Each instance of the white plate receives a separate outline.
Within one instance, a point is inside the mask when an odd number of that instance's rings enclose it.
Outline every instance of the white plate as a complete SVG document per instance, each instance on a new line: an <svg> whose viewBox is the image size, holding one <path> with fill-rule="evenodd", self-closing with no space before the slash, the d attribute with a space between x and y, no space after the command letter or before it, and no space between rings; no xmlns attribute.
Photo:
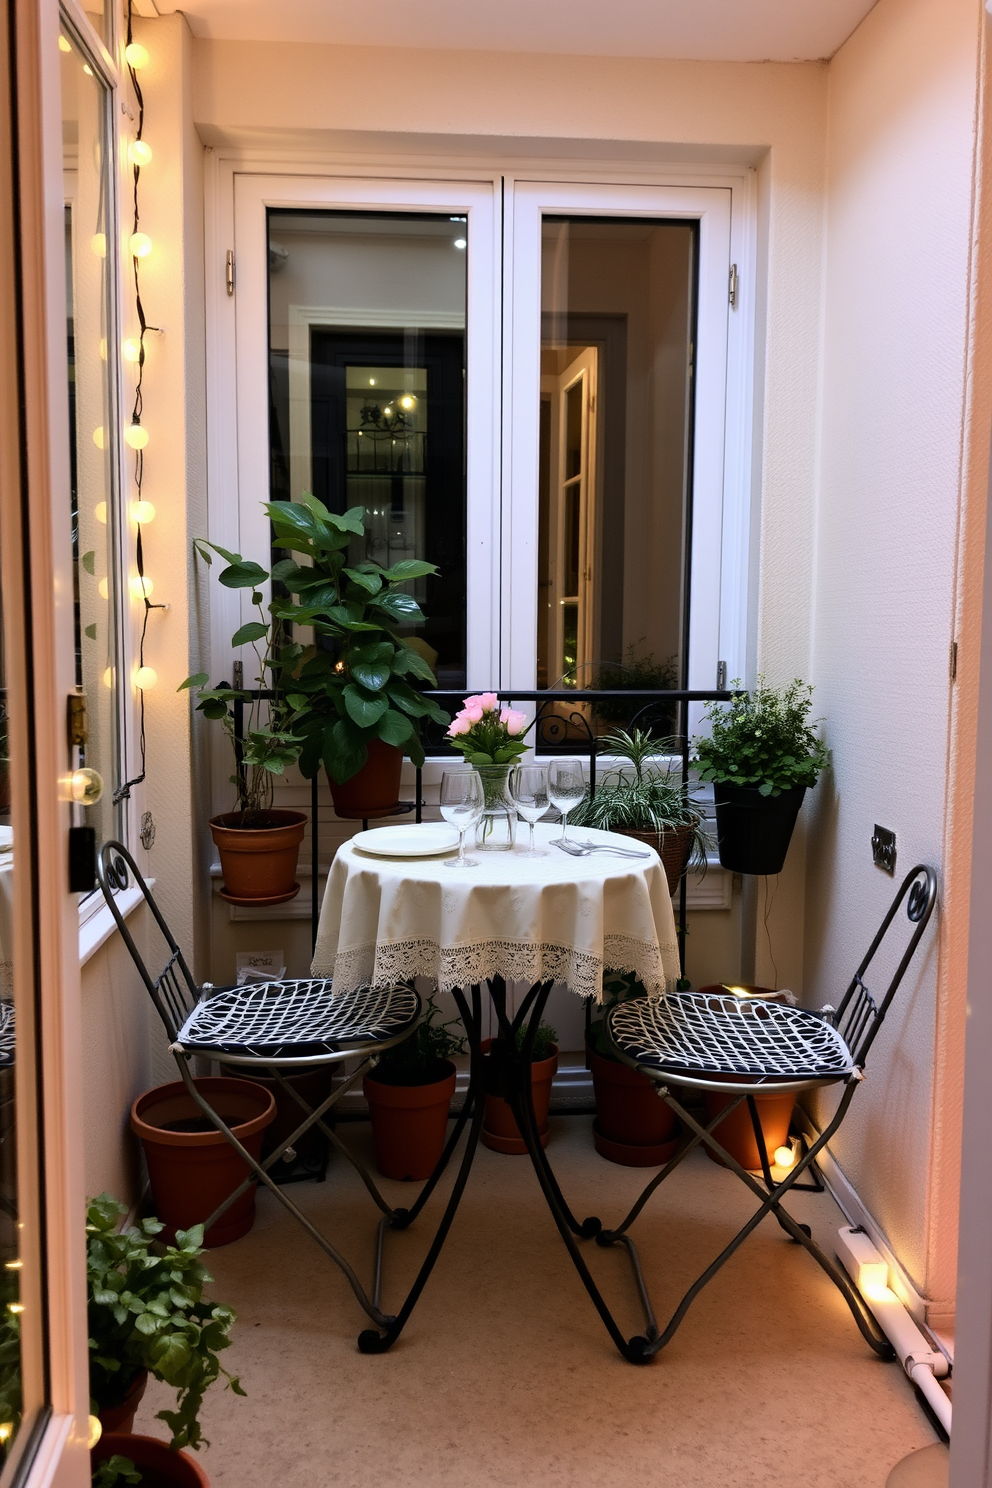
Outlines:
<svg viewBox="0 0 992 1488"><path fill-rule="evenodd" d="M359 832L351 839L352 845L364 853L393 858L405 858L424 857L442 854L457 848L459 835L456 829L446 824L422 824L416 825L388 826Z"/></svg>

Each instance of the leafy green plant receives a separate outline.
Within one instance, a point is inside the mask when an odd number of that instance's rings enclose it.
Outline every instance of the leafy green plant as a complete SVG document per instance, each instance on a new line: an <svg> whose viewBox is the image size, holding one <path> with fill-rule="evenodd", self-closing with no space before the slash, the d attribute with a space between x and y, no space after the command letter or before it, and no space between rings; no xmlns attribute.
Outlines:
<svg viewBox="0 0 992 1488"><path fill-rule="evenodd" d="M670 756L679 750L675 739L660 739L646 731L616 729L598 743L599 752L619 758L627 763L604 773L593 796L586 796L570 817L574 823L604 830L631 830L660 833L687 826L694 828L691 864L705 867L708 840L700 825L701 811L679 769L667 763L663 766L652 766L650 762L660 756Z"/></svg>
<svg viewBox="0 0 992 1488"><path fill-rule="evenodd" d="M725 704L711 703L704 714L711 727L711 736L693 739L700 780L758 788L761 795L774 797L796 786L814 786L821 771L829 763L829 751L810 720L813 687L798 678L780 688L769 687L760 675L753 690ZM733 681L732 688L740 687L739 681Z"/></svg>
<svg viewBox="0 0 992 1488"><path fill-rule="evenodd" d="M427 999L425 1017L411 1035L382 1055L376 1068L374 1078L386 1084L409 1086L431 1084L443 1078L446 1072L443 1064L464 1049L464 1035L452 1032L453 1028L461 1028L460 1019L454 1019L444 1023L439 1022L440 1011L433 992Z"/></svg>
<svg viewBox="0 0 992 1488"><path fill-rule="evenodd" d="M557 1031L550 1024L543 1022L536 1029L531 1055L531 1062L535 1063L550 1058L554 1052L558 1039ZM515 1037L518 1050L522 1050L526 1030L522 1026L517 1029Z"/></svg>
<svg viewBox="0 0 992 1488"><path fill-rule="evenodd" d="M638 655L638 648L644 643L642 638L626 647L623 661L601 662L595 672L597 689L617 691L660 690L673 690L679 687L678 659L673 655L662 661L656 661L653 651ZM634 700L629 703L620 700L608 700L597 702L594 708L595 716L604 723L622 724L644 705L644 700ZM675 727L675 710L677 705L673 704L657 714L657 727L671 729Z"/></svg>
<svg viewBox="0 0 992 1488"><path fill-rule="evenodd" d="M115 1488L119 1483L138 1484L142 1481L142 1475L136 1468L132 1460L120 1454L116 1454L99 1464L92 1476L92 1488Z"/></svg>

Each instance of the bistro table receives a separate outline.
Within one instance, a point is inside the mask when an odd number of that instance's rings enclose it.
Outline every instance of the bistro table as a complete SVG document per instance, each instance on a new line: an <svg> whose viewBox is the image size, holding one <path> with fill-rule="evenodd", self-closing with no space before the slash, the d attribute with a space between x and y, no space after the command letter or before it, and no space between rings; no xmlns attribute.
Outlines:
<svg viewBox="0 0 992 1488"><path fill-rule="evenodd" d="M604 969L635 973L651 996L673 990L680 972L673 905L658 853L630 838L585 828L576 840L597 847L618 847L638 852L638 858L601 852L575 858L552 845L561 828L537 824L536 839L545 856L528 856L520 846L509 852L472 851L477 867L449 867L451 856L380 858L347 841L337 852L325 887L312 966L314 975L330 976L340 992L425 977L440 991L452 993L466 1029L470 1055L469 1092L441 1160L412 1211L400 1211L408 1223L435 1185L470 1118L471 1123L457 1178L431 1248L404 1305L384 1333L367 1330L358 1338L362 1352L382 1352L397 1339L440 1252L472 1166L483 1116L482 991L487 987L500 1029L488 1062L489 1090L505 1095L514 1112L546 1201L579 1275L618 1347L624 1344L575 1243L600 1232L599 1219L576 1220L566 1203L538 1135L531 1098L530 1050L553 986L563 983L579 996L602 1000ZM507 1007L507 982L529 982L530 989L512 1016ZM408 830L438 833L436 823Z"/></svg>

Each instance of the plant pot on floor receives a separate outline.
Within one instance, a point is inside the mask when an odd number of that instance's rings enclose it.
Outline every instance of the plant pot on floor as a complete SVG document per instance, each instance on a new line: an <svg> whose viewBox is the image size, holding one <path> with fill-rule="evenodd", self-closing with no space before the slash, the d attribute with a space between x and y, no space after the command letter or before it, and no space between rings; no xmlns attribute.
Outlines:
<svg viewBox="0 0 992 1488"><path fill-rule="evenodd" d="M238 811L220 814L209 822L211 833L219 852L224 879L220 895L230 903L260 906L281 903L295 897L301 887L295 878L299 848L305 833L307 818L303 813L286 810L266 810L247 813Z"/></svg>
<svg viewBox="0 0 992 1488"><path fill-rule="evenodd" d="M526 1154L527 1148L508 1100L489 1090L492 1079L492 1047L495 1040L487 1039L481 1045L486 1076L485 1112L481 1134L482 1143L490 1149L504 1154L517 1155ZM558 1046L554 1045L552 1054L545 1059L531 1063L532 1100L537 1129L542 1146L547 1147L550 1133L549 1112L553 1078L557 1070L559 1053Z"/></svg>
<svg viewBox="0 0 992 1488"><path fill-rule="evenodd" d="M131 1106L130 1127L141 1140L148 1167L154 1211L165 1226L164 1238L173 1242L176 1233L206 1220L223 1200L239 1186L248 1171L244 1162L220 1132L211 1125L180 1081L145 1091ZM248 1152L256 1159L260 1156L264 1130L275 1119L276 1107L273 1093L251 1080L204 1076L194 1082ZM252 1184L205 1234L204 1245L209 1248L225 1245L247 1233L254 1221L256 1184Z"/></svg>
<svg viewBox="0 0 992 1488"><path fill-rule="evenodd" d="M101 1408L98 1413L99 1419L103 1433L128 1433L132 1431L137 1410L146 1389L149 1377L147 1369L139 1369L129 1383L122 1400L117 1404Z"/></svg>
<svg viewBox="0 0 992 1488"><path fill-rule="evenodd" d="M632 838L651 847L658 852L665 870L670 895L674 896L678 892L679 884L689 862L698 826L698 821L661 831L617 827L610 829L621 835Z"/></svg>
<svg viewBox="0 0 992 1488"><path fill-rule="evenodd" d="M377 1168L382 1176L403 1181L422 1181L430 1176L442 1154L446 1138L450 1103L455 1087L456 1073L454 1064L446 1060L438 1066L445 1072L436 1080L422 1084L394 1084L367 1074L363 1079L363 1091L369 1106Z"/></svg>
<svg viewBox="0 0 992 1488"><path fill-rule="evenodd" d="M374 737L367 740L368 759L363 767L346 781L339 783L328 777L335 812L338 817L346 819L368 820L392 814L398 805L403 755L401 749Z"/></svg>
<svg viewBox="0 0 992 1488"><path fill-rule="evenodd" d="M745 1100L713 1129L713 1134L742 1167L751 1172L761 1171L761 1158L748 1106ZM755 1099L769 1163L773 1163L776 1149L787 1144L796 1098L795 1092L767 1093L755 1096ZM715 984L698 988L701 994L725 993L731 985L735 995L780 1002L787 1000L781 991L752 985L734 984ZM728 1093L709 1092L704 1097L706 1125L736 1098ZM706 1146L707 1155L722 1166L727 1166L712 1149Z"/></svg>
<svg viewBox="0 0 992 1488"><path fill-rule="evenodd" d="M130 1459L141 1474L141 1488L210 1488L208 1476L198 1462L188 1453L170 1448L166 1442L142 1435L134 1435L114 1432L104 1434L90 1452L92 1469L116 1455Z"/></svg>
<svg viewBox="0 0 992 1488"><path fill-rule="evenodd" d="M220 1062L218 1069L227 1078L247 1079L271 1091L276 1103L276 1117L264 1131L261 1151L264 1158L283 1144L307 1117L305 1111L286 1090L274 1074L263 1074ZM299 1176L324 1176L329 1156L329 1141L316 1126L311 1126L294 1145L295 1158L281 1160L271 1171L277 1182L287 1173L301 1169ZM283 1080L295 1090L311 1109L318 1109L332 1092L334 1071L327 1065L310 1069L284 1067L279 1072ZM333 1126L335 1118L333 1107L321 1118L329 1126Z"/></svg>
<svg viewBox="0 0 992 1488"><path fill-rule="evenodd" d="M650 1078L620 1061L597 1052L592 1038L587 1037L588 1062L593 1081L597 1113L593 1128L595 1151L608 1160L621 1165L635 1167L661 1166L671 1159L678 1145L676 1117L664 1100L659 1097Z"/></svg>
<svg viewBox="0 0 992 1488"><path fill-rule="evenodd" d="M716 781L713 786L716 809L717 833L721 866L733 872L756 875L778 874L782 869L807 786L796 786L775 796L762 796L757 786L738 786Z"/></svg>

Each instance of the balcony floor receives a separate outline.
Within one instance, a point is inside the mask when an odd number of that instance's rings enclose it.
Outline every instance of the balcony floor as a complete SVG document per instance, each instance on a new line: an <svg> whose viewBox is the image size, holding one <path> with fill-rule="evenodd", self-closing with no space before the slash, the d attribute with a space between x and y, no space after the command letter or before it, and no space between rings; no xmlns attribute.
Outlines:
<svg viewBox="0 0 992 1488"><path fill-rule="evenodd" d="M210 1254L215 1296L236 1308L239 1318L225 1363L242 1377L248 1400L216 1387L203 1412L211 1447L202 1454L213 1488L536 1488L695 1484L702 1488L882 1488L895 1462L936 1439L898 1365L878 1362L859 1336L844 1301L808 1255L768 1219L697 1300L675 1338L650 1367L633 1368L616 1355L566 1256L526 1158L497 1156L482 1148L445 1250L401 1340L386 1357L360 1356L354 1342L366 1323L342 1276L268 1194L260 1195L255 1229L243 1240ZM666 1316L686 1288L754 1208L739 1180L697 1153L657 1193L633 1230L660 1318ZM606 1163L592 1149L589 1117L554 1117L550 1154L576 1213L617 1221L645 1180L645 1174ZM293 1196L318 1224L337 1211L336 1239L364 1278L370 1276L376 1212L347 1165L335 1158L325 1184L294 1184ZM625 1257L588 1246L589 1262L631 1334L641 1329ZM427 1231L423 1221L412 1231L387 1237L384 1306L395 1306L419 1260ZM790 1206L828 1252L843 1217L828 1195L801 1195ZM169 1395L153 1381L135 1429L164 1435L154 1415ZM358 1123L345 1133L362 1151L370 1148L369 1128ZM387 1197L409 1204L411 1186L383 1183Z"/></svg>

